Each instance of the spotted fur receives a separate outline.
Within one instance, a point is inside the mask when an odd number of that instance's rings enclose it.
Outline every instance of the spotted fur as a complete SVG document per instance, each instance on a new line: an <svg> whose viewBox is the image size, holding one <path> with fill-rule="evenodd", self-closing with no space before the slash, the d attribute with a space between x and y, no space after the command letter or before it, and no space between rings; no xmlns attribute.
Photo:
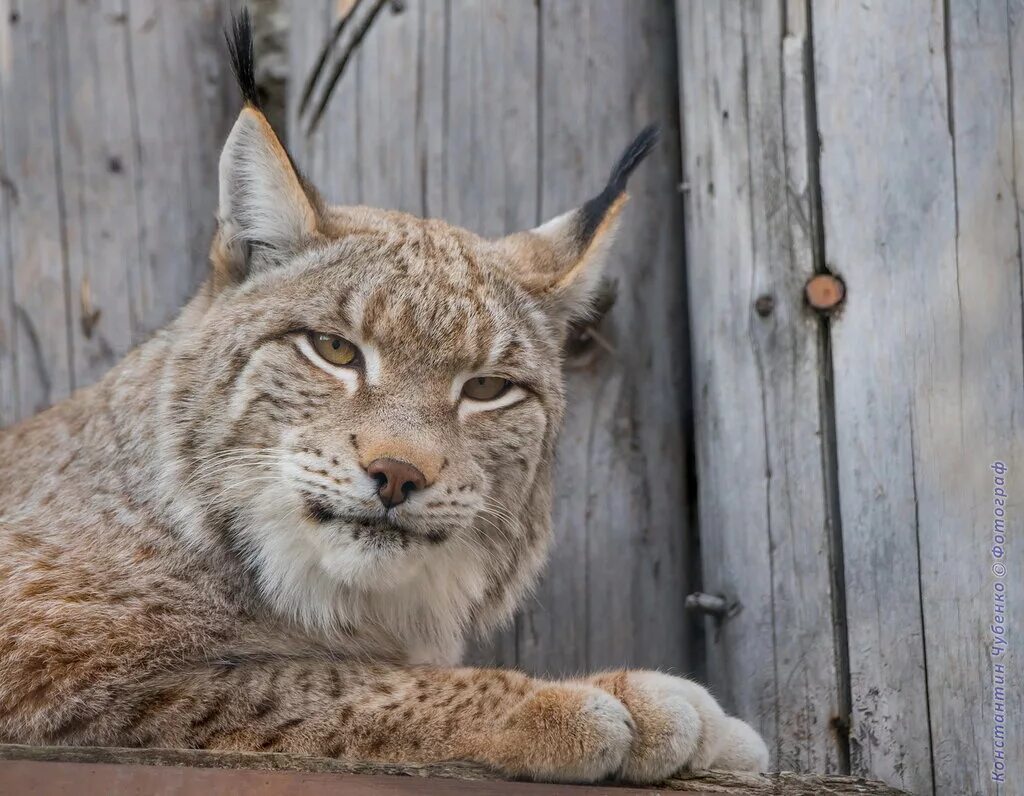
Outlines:
<svg viewBox="0 0 1024 796"><path fill-rule="evenodd" d="M515 776L581 781L613 776L651 782L686 766L764 767L765 744L745 723L726 717L707 692L692 682L651 672L618 672L585 679L542 681L511 671L457 668L465 638L506 622L537 576L550 541L552 451L565 407L560 348L568 321L585 311L624 196L625 176L652 141L643 138L602 198L535 230L493 242L439 221L361 207L327 207L299 175L251 96L225 145L220 171L221 195L210 277L173 323L131 353L94 387L0 435L0 741L285 751L380 761L478 760ZM380 457L396 458L421 470L425 486L391 509L383 507L366 467ZM342 335L363 352L359 367L333 367L311 350L308 329ZM501 399L477 405L459 395L462 384L473 375L499 375L517 385ZM233 48L243 88L251 50L246 21L236 26Z"/></svg>

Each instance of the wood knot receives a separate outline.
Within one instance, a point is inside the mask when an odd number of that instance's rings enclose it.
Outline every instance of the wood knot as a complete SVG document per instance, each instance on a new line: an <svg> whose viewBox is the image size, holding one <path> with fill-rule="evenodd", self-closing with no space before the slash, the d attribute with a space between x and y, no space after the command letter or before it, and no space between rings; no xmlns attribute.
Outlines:
<svg viewBox="0 0 1024 796"><path fill-rule="evenodd" d="M773 312L775 303L773 295L768 294L763 294L756 299L754 303L754 308L757 314L761 317L767 317Z"/></svg>
<svg viewBox="0 0 1024 796"><path fill-rule="evenodd" d="M845 299L845 286L842 280L832 274L819 274L810 278L805 285L805 296L809 305L818 312L824 314L830 314L836 311Z"/></svg>

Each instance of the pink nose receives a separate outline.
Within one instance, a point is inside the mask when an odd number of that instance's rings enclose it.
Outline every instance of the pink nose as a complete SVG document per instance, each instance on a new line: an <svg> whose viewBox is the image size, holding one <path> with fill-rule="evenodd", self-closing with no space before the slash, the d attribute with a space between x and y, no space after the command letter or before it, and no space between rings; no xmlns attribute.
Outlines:
<svg viewBox="0 0 1024 796"><path fill-rule="evenodd" d="M365 470L378 482L378 495L385 509L403 503L411 491L422 490L426 485L426 479L423 473L417 468L409 463L390 458L378 458L369 464Z"/></svg>

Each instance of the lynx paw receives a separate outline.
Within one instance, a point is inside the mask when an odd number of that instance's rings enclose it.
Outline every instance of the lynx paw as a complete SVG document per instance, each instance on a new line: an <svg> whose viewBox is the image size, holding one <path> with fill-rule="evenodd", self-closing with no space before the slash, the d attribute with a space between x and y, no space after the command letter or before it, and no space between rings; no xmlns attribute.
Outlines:
<svg viewBox="0 0 1024 796"><path fill-rule="evenodd" d="M638 783L657 782L684 768L764 771L768 764L768 750L757 732L741 720L726 716L714 698L701 686L688 680L651 671L640 671L600 675L591 681L608 691L626 706L633 719L635 730L630 750L619 773L623 779Z"/></svg>
<svg viewBox="0 0 1024 796"><path fill-rule="evenodd" d="M545 686L534 692L512 711L504 728L493 741L490 757L509 774L541 780L567 782L590 782L607 778L617 773L628 757L634 736L634 723L627 708L607 691L590 685L573 683Z"/></svg>

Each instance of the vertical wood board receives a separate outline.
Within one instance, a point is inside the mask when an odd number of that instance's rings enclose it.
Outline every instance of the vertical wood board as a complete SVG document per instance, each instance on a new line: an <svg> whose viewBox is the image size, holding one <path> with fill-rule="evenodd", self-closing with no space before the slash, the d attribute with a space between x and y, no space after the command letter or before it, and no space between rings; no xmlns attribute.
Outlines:
<svg viewBox="0 0 1024 796"><path fill-rule="evenodd" d="M941 470L955 461L960 478L969 478L970 456L953 450L966 441L947 420L959 405L957 369L947 370L959 350L954 165L948 115L942 4L918 2L869 6L837 0L812 5L825 253L829 267L844 277L848 291L843 314L832 326L839 495L842 517L852 702L851 761L854 773L870 774L918 793L933 792L928 662L938 662L927 635L929 613L934 619L933 586L958 594L960 586L946 577L939 586L926 543L964 530L946 511L967 508Z"/></svg>
<svg viewBox="0 0 1024 796"><path fill-rule="evenodd" d="M738 602L741 610L726 620L707 619L709 683L731 709L753 722L767 739L776 766L786 769L839 771L845 764L845 739L836 730L843 694L841 651L834 632L833 561L825 479L820 374L825 366L819 322L804 307L803 284L814 272L811 178L807 145L808 91L806 20L795 12L784 18L782 2L677 3L678 10L688 266L693 341L695 415L704 591Z"/></svg>
<svg viewBox="0 0 1024 796"><path fill-rule="evenodd" d="M11 411L5 423L28 416L67 396L73 387L69 309L65 255L60 142L55 111L59 100L59 53L62 48L63 23L57 2L17 3L6 0L0 7L2 80L4 102L2 161L6 211L8 271L2 303L10 307L9 325L5 334L13 360L4 403Z"/></svg>
<svg viewBox="0 0 1024 796"><path fill-rule="evenodd" d="M206 273L216 210L218 154L236 108L222 37L224 0L203 0L179 7L142 0L92 0L73 3L4 1L0 6L0 104L3 201L0 305L0 423L7 424L37 412L103 375L128 349L172 318Z"/></svg>
<svg viewBox="0 0 1024 796"><path fill-rule="evenodd" d="M950 115L954 159L956 227L955 270L945 280L934 274L919 306L926 311L916 322L932 332L918 342L917 369L921 372L914 431L923 610L936 794L1009 794L1024 786L1024 733L1012 726L1006 728L1007 785L1001 788L991 780L993 747L995 663L1008 667L1004 685L1007 725L1024 716L1024 691L1019 674L1024 652L1019 623L1024 614L1023 561L1018 533L1024 508L1024 344L1022 333L1020 221L1024 128L1018 79L1024 79L1024 29L1020 25L1021 5L986 0L973 6L951 3L947 21ZM996 459L1007 464L1007 553L1001 561L1010 571L998 581L992 571L994 474L990 466ZM997 657L991 654L996 582L1004 586L1008 650Z"/></svg>

